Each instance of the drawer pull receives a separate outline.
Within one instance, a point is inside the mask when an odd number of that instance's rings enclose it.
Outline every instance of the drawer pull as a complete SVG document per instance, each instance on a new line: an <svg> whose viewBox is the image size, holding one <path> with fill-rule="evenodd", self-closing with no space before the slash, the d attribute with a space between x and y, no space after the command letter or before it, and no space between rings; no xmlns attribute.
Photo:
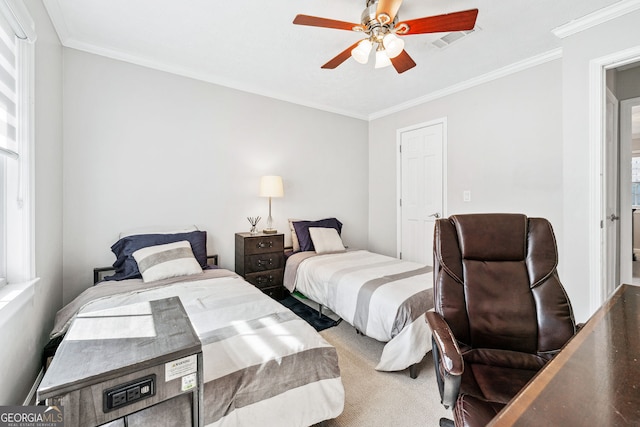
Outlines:
<svg viewBox="0 0 640 427"><path fill-rule="evenodd" d="M267 260L263 260L261 259L257 261L258 266L263 267L261 266L267 265L271 265L273 264L273 260L274 259L270 258Z"/></svg>
<svg viewBox="0 0 640 427"><path fill-rule="evenodd" d="M265 276L259 276L256 281L260 285L267 283L272 283L273 281L273 276L263 277Z"/></svg>
<svg viewBox="0 0 640 427"><path fill-rule="evenodd" d="M257 243L257 248L261 249L268 248L272 248L273 246L273 242L271 241L267 242L261 241Z"/></svg>

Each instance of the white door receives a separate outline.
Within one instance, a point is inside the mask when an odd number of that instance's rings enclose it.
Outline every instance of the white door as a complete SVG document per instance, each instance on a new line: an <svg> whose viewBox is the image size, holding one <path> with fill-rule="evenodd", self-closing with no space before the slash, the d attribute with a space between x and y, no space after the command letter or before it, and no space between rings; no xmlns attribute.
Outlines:
<svg viewBox="0 0 640 427"><path fill-rule="evenodd" d="M443 157L445 136L445 122L442 120L399 132L400 150L400 195L399 256L403 259L433 266L433 234L435 219L441 217L444 213L443 187L444 177Z"/></svg>
<svg viewBox="0 0 640 427"><path fill-rule="evenodd" d="M620 225L619 184L619 165L620 161L618 135L618 99L607 89L606 106L605 141L605 172L604 176L605 204L602 221L605 249L604 289L600 300L604 301L619 284L620 274L620 250L619 246L620 236Z"/></svg>

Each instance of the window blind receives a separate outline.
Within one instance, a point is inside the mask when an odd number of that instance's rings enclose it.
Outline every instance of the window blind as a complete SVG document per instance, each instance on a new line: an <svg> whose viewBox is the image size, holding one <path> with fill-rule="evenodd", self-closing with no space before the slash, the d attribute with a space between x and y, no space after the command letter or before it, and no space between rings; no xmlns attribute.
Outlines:
<svg viewBox="0 0 640 427"><path fill-rule="evenodd" d="M16 79L17 74L16 59L16 44L14 31L4 17L0 13L0 154L15 159L19 158L19 149L16 136L17 88Z"/></svg>

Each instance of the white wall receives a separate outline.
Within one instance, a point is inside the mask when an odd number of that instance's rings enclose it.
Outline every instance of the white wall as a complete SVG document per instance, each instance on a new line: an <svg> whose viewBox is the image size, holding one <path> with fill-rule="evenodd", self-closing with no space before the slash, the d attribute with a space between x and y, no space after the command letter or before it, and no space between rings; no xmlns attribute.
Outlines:
<svg viewBox="0 0 640 427"><path fill-rule="evenodd" d="M443 117L447 118L447 167L446 215L477 212L518 212L533 216L542 216L550 220L562 245L562 114L561 60L556 60L373 121L369 128L370 213L369 246L371 250L392 255L396 254L397 210L396 130L405 127ZM471 202L462 202L465 189L471 191Z"/></svg>
<svg viewBox="0 0 640 427"><path fill-rule="evenodd" d="M396 234L395 130L399 128L441 117L447 117L449 142L448 163L448 213L488 211L516 211L548 217L554 226L559 245L559 274L571 299L577 321L585 321L591 314L590 288L590 234L599 232L599 220L590 224L590 173L589 133L590 125L589 73L591 61L627 50L637 51L640 41L640 12L636 11L562 39L563 55L562 59L377 120L370 123L370 249L395 254ZM638 86L634 72L618 73L616 85L629 96ZM472 190L472 202L467 204L460 201L464 189Z"/></svg>
<svg viewBox="0 0 640 427"><path fill-rule="evenodd" d="M35 240L36 274L41 279L24 305L10 307L15 313L5 322L0 325L0 405L11 405L22 404L40 368L42 349L48 340L48 332L52 329L54 315L62 303L62 106L62 48L40 0L27 0L26 4L35 22L38 35L35 52L35 189Z"/></svg>
<svg viewBox="0 0 640 427"><path fill-rule="evenodd" d="M335 216L344 223L343 238L349 246L365 247L367 242L368 171L367 150L367 122L287 103L66 48L64 48L64 298L65 304L91 284L93 267L112 264L115 259L109 248L117 240L119 231L150 225L173 225L194 224L208 232L209 252L219 254L221 267L234 270L234 232L249 231L247 216L263 216L260 226L266 226L268 201L258 197L258 185L261 174L283 175L285 197L273 200L273 213L276 229L286 232L286 241L290 242L286 219L290 217L312 219Z"/></svg>
<svg viewBox="0 0 640 427"><path fill-rule="evenodd" d="M591 223L589 219L590 199L591 195L589 186L591 170L589 152L590 107L589 90L590 61L637 47L640 43L640 12L633 12L619 18L609 21L563 39L563 97L562 101L563 133L564 147L562 156L564 173L563 188L564 240L571 243L566 245L563 255L565 276L571 278L568 289L578 320L585 320L591 314L589 297L590 233L598 233L600 228L599 219Z"/></svg>

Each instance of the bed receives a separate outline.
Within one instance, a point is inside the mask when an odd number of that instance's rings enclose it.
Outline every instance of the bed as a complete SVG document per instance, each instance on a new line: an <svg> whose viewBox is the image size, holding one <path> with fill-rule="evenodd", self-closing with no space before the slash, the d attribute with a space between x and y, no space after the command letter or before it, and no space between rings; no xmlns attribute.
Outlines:
<svg viewBox="0 0 640 427"><path fill-rule="evenodd" d="M307 298L328 308L357 329L362 334L386 343L376 370L393 371L411 368L422 359L431 348L431 333L424 319L424 313L433 308L432 267L362 250L345 249L340 238L341 223L334 218L317 221L289 221L292 225L293 254L288 257L285 268L284 285L290 292L298 291ZM416 373L412 369L411 376L415 378Z"/></svg>
<svg viewBox="0 0 640 427"><path fill-rule="evenodd" d="M309 426L337 416L342 412L344 404L344 389L341 381L336 350L321 337L311 326L276 301L268 297L235 273L224 269L198 267L199 271L165 277L166 273L151 275L153 280L148 280L148 271L142 271L143 261L136 259L129 266L139 264L142 277L120 277L133 275L123 267L125 263L117 254L116 275L119 280L107 280L89 288L58 312L51 338L61 337L78 314L178 296L202 345L204 369L203 425L208 426L276 425L283 426ZM181 270L181 259L167 271ZM171 251L176 252L172 244L162 243L149 248L171 246ZM127 257L138 252L147 242L137 249L128 251ZM188 245L196 256L198 245ZM197 256L206 264L206 253ZM178 252L185 248L183 239Z"/></svg>

